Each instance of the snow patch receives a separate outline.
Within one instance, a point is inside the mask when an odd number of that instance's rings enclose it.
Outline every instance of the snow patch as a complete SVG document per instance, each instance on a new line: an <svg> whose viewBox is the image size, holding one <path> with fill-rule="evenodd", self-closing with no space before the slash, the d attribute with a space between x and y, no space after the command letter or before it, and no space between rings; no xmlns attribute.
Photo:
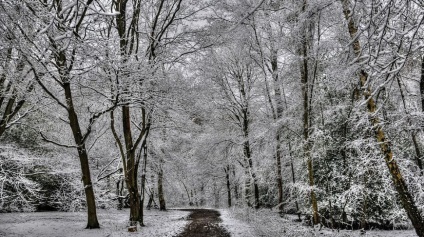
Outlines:
<svg viewBox="0 0 424 237"><path fill-rule="evenodd" d="M257 236L255 232L254 228L247 223L242 221L235 218L231 212L227 209L218 209L218 210L221 214L220 218L222 219L222 223L220 225L224 227L230 233L232 237L252 237Z"/></svg>

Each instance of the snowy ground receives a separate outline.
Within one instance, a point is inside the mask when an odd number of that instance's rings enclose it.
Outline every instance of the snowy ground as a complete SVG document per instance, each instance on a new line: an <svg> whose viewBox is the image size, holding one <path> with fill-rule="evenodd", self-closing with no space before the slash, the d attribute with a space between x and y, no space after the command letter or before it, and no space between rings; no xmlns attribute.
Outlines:
<svg viewBox="0 0 424 237"><path fill-rule="evenodd" d="M226 209L218 209L221 214L222 223L220 225L227 229L229 233L230 232L232 237L255 237L258 235L256 235L254 227L246 222L243 221L238 219L234 218L233 214L230 210Z"/></svg>
<svg viewBox="0 0 424 237"><path fill-rule="evenodd" d="M160 212L156 210L145 211L145 221L146 227L141 228L138 233L128 233L127 228L129 209L120 211L114 210L98 210L98 217L101 225L101 229L89 230L84 229L86 222L86 212L49 212L27 213L8 213L0 214L0 236L17 237L25 236L32 237L38 236L49 237L69 237L73 236L84 237L117 237L138 236L161 237L170 237L182 232L185 226L188 222L185 218L191 213L186 211L170 210L166 212ZM333 237L357 237L361 236L372 237L416 237L414 230L410 230L378 231L379 230L368 231L362 236L359 231L340 230L340 232L324 228L320 230L318 229L313 229L295 221L296 217L290 215L280 218L276 212L264 209L257 211L250 209L219 209L222 221L220 224L230 232L232 237L273 237L277 236L286 237L310 237L314 236Z"/></svg>
<svg viewBox="0 0 424 237"><path fill-rule="evenodd" d="M0 236L15 237L27 236L30 237L36 236L51 237L69 237L73 236L84 237L99 237L138 236L161 237L169 237L174 236L182 231L188 222L184 219L190 212L172 210L165 212L160 212L156 210L145 210L145 227L141 228L138 233L128 233L127 228L129 213L128 208L121 211L115 210L98 210L98 217L101 229L88 230L84 229L86 224L86 212L47 212L25 213L8 213L0 214Z"/></svg>
<svg viewBox="0 0 424 237"><path fill-rule="evenodd" d="M221 218L223 221L222 225L230 232L232 237L273 237L277 236L288 237L311 237L315 236L332 237L397 237L415 237L417 236L414 230L397 230L389 231L371 230L362 235L359 231L340 230L340 231L323 228L320 231L319 228L314 229L294 221L298 217L291 215L287 215L282 218L279 217L277 212L264 209L257 211L250 209L220 209L221 214Z"/></svg>

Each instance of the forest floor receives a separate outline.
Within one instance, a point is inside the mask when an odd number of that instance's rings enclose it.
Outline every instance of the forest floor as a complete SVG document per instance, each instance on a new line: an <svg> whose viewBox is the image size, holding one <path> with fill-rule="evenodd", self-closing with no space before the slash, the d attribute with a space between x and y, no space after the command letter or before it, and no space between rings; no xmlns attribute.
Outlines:
<svg viewBox="0 0 424 237"><path fill-rule="evenodd" d="M219 212L215 210L209 209L181 209L181 211L189 211L191 212L187 220L191 221L186 227L182 233L177 236L178 237L230 237L230 233L224 228L217 223L222 222Z"/></svg>
<svg viewBox="0 0 424 237"><path fill-rule="evenodd" d="M89 230L85 229L86 221L86 212L44 212L22 213L0 213L0 236L15 237L33 237L37 236L50 237L69 237L73 236L86 237L127 237L132 236L167 237L270 237L280 236L287 237L391 237L416 237L415 230L393 230L389 231L375 230L366 231L363 235L359 230L352 231L348 230L333 230L326 228L313 228L295 220L297 216L291 215L279 216L277 212L267 209L256 210L248 209L218 209L218 211L211 209L171 209L165 212L154 210L145 210L145 227L140 227L137 233L129 233L127 229L128 225L129 209L122 210L98 210L98 219L102 228Z"/></svg>
<svg viewBox="0 0 424 237"><path fill-rule="evenodd" d="M121 237L147 236L152 237L172 237L182 232L188 221L186 220L189 213L185 211L171 210L165 212L154 209L145 211L144 221L145 227L139 227L137 234L128 232L129 209L117 210L113 209L107 210L98 209L98 218L101 228L99 229L85 229L87 212L42 212L20 213L0 213L0 236L15 237L36 237L40 236L47 237Z"/></svg>

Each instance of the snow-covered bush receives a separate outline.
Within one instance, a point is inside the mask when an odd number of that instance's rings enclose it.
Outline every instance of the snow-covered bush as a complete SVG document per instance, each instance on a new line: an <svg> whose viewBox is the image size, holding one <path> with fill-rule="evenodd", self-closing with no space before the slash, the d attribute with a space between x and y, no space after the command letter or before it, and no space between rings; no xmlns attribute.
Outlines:
<svg viewBox="0 0 424 237"><path fill-rule="evenodd" d="M54 210L69 211L79 210L83 207L82 200L83 195L77 187L75 174L64 173L62 170L56 171L44 160L32 154L24 152L23 149L17 149L12 146L0 147L0 212L31 211L50 211Z"/></svg>
<svg viewBox="0 0 424 237"><path fill-rule="evenodd" d="M43 166L34 166L30 171L33 175L30 176L30 179L37 183L41 188L40 192L42 196L34 202L37 211L53 211L57 210L64 211L76 211L82 208L81 204L83 197L81 193L77 188L74 180L76 179L75 175L57 172L54 172L47 167Z"/></svg>
<svg viewBox="0 0 424 237"><path fill-rule="evenodd" d="M40 189L40 185L28 178L25 168L17 160L11 159L4 154L2 152L0 155L0 212L31 211L35 209L33 202L41 197Z"/></svg>

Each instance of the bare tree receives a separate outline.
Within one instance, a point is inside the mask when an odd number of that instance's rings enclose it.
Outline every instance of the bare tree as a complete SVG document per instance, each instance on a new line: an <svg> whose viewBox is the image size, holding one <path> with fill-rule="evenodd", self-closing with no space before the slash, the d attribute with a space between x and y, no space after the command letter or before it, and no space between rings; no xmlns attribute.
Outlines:
<svg viewBox="0 0 424 237"><path fill-rule="evenodd" d="M70 145L52 140L41 134L44 140L62 147L73 148L77 150L81 168L88 215L87 228L100 228L97 217L94 191L90 171L88 150L86 148L86 143L91 133L93 124L104 114L114 109L117 101L106 96L104 106L93 108L88 107L89 120L82 123L82 110L78 107L80 102L74 95L83 90L89 90L94 91L98 94L102 94L100 88L94 89L88 84L81 83L82 80L95 64L95 59L81 53L81 48L89 45L87 38L94 36L86 32L96 32L89 23L90 5L94 2L90 0L80 5L78 0L67 6L59 0L42 3L29 1L22 4L8 6L8 10L17 9L32 19L36 19L34 32L28 31L20 25L18 21L14 21L14 12L8 12L7 16L13 25L7 29L15 39L22 38L24 43L20 45L20 52L25 61L29 66L37 84L67 115L68 119L63 121L70 127L73 136L74 144ZM84 130L81 124L86 125ZM2 7L6 10L3 2Z"/></svg>
<svg viewBox="0 0 424 237"><path fill-rule="evenodd" d="M157 80L163 68L163 63L157 59L160 54L159 50L163 45L167 38L170 30L177 19L178 14L181 8L182 0L175 1L161 0L154 3L145 3L140 0L134 1L130 4L128 0L120 0L113 3L113 7L120 14L115 17L117 31L119 38L120 54L122 59L120 71L118 75L121 81L129 81L129 84L121 83L125 87L123 91L125 93L129 91L132 83L136 83L141 87L146 85L146 77L149 81L149 85L154 87L158 84ZM144 98L134 98L136 95L129 93L126 97L125 105L122 108L122 129L125 145L123 145L114 129L114 136L116 141L119 145L123 158L125 178L130 197L130 203L131 209L130 220L134 226L137 221L143 226L142 207L139 200L145 200L140 194L138 190L137 179L138 169L141 156L136 154L144 154L144 167L146 167L147 157L147 152L141 150L147 150L147 145L146 140L149 133L152 113L145 111L150 110L146 104L149 104L150 108L154 107L155 102L151 95L144 95ZM134 105L140 106L142 113L142 123L139 132L134 141L133 136L131 112ZM146 26L147 38L144 39L148 46L145 51L145 55L140 55L140 44L143 39L140 34L140 28L142 23ZM144 69L149 72L142 77L133 76L135 72L130 72L129 65L133 65L140 70ZM161 189L162 175L161 171L158 180ZM164 201L161 202L161 209L165 209ZM141 182L144 186L145 177ZM142 193L144 193L144 187L142 187ZM142 16L141 13L147 14Z"/></svg>
<svg viewBox="0 0 424 237"><path fill-rule="evenodd" d="M311 73L309 67L309 54L311 50L312 30L313 25L306 11L308 4L308 0L304 0L301 4L301 13L299 21L300 29L299 28L300 40L298 50L300 73L302 95L303 111L303 143L304 155L307 160L308 177L311 190L310 192L313 217L313 224L319 224L320 222L318 210L317 198L314 189L314 170L311 152L311 143L310 139L311 127L311 118L310 120L311 112L310 106L311 96L311 88L313 83L310 79Z"/></svg>
<svg viewBox="0 0 424 237"><path fill-rule="evenodd" d="M239 128L239 133L242 139L240 142L244 159L241 165L243 166L245 174L245 193L247 204L256 208L260 208L259 189L257 177L254 167L251 142L252 142L251 127L253 117L251 113L254 94L254 85L257 78L254 65L252 61L243 57L245 52L236 53L231 46L220 50L225 50L232 53L225 59L218 55L218 56L212 64L219 69L211 75L213 80L218 86L222 94L222 109L226 112L228 117L235 126ZM253 204L249 201L252 195L254 199ZM220 60L226 60L223 62L217 62Z"/></svg>
<svg viewBox="0 0 424 237"><path fill-rule="evenodd" d="M424 236L424 222L422 218L420 210L417 207L406 182L393 155L392 145L389 141L382 125L382 121L377 114L377 105L373 97L373 92L368 81L369 75L364 68L360 68L359 73L359 81L363 96L366 102L371 124L375 133L375 137L379 144L382 155L383 154L385 162L393 180L393 183L401 201L403 207L407 213L415 229L418 236ZM360 57L362 50L358 35L358 27L355 21L354 21L352 8L350 0L343 0L342 3L344 16L346 20L349 34L352 39L352 43L351 44L353 52L356 57Z"/></svg>

